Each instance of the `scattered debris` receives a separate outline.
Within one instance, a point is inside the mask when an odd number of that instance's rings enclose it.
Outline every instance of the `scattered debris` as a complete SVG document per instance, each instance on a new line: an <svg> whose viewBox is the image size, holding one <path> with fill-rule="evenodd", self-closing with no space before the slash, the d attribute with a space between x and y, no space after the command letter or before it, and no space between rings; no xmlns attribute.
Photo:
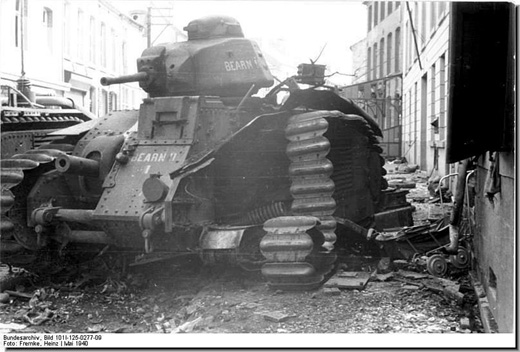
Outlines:
<svg viewBox="0 0 520 352"><path fill-rule="evenodd" d="M9 302L10 298L9 294L6 292L2 293L0 293L0 303L3 303L4 304Z"/></svg>
<svg viewBox="0 0 520 352"><path fill-rule="evenodd" d="M412 182L408 182L399 180L392 180L388 182L390 187L393 187L401 189L412 189L416 187L416 183Z"/></svg>
<svg viewBox="0 0 520 352"><path fill-rule="evenodd" d="M377 273L379 274L383 274L390 273L392 270L392 262L390 258L391 257L384 257L380 259L377 266Z"/></svg>
<svg viewBox="0 0 520 352"><path fill-rule="evenodd" d="M376 213L374 217L375 221L375 229L378 231L382 231L391 228L400 227L404 227L413 226L413 214L415 207L411 205L406 205L400 207L387 210Z"/></svg>
<svg viewBox="0 0 520 352"><path fill-rule="evenodd" d="M429 276L428 274L409 271L400 270L396 273L399 275L405 278L414 279L421 279L428 278Z"/></svg>
<svg viewBox="0 0 520 352"><path fill-rule="evenodd" d="M410 266L410 262L406 260L401 259L397 259L392 261L392 264L395 269L399 270L403 269L411 267Z"/></svg>
<svg viewBox="0 0 520 352"><path fill-rule="evenodd" d="M342 277L338 274L333 276L324 284L324 288L331 288L335 287L341 289L356 289L360 290L364 289L366 285L370 278L370 273L364 272L356 272L346 277Z"/></svg>
<svg viewBox="0 0 520 352"><path fill-rule="evenodd" d="M253 313L264 317L265 320L276 322L283 322L295 317L297 317L297 315L291 314L287 314L280 311L274 311L268 312L270 311L265 311L263 312L257 312Z"/></svg>
<svg viewBox="0 0 520 352"><path fill-rule="evenodd" d="M86 332L95 333L101 332L106 330L105 326L99 325L95 325L91 327L88 327Z"/></svg>
<svg viewBox="0 0 520 352"><path fill-rule="evenodd" d="M38 313L35 312L35 309L33 309L26 314L24 316L24 320L28 322L29 324L34 325L40 325L50 320L54 315L54 311L50 310L49 308L45 308L44 310Z"/></svg>
<svg viewBox="0 0 520 352"><path fill-rule="evenodd" d="M177 327L170 332L172 333L188 333L194 330L197 325L201 322L203 318L201 317L199 317L191 321L189 321Z"/></svg>
<svg viewBox="0 0 520 352"><path fill-rule="evenodd" d="M394 273L392 272L388 272L390 273L382 274L377 274L373 276L375 279L375 280L383 282L388 280L394 277Z"/></svg>
<svg viewBox="0 0 520 352"><path fill-rule="evenodd" d="M31 299L33 296L34 295L22 292L7 290L6 290L3 292L9 296L17 297L27 299ZM1 296L3 294L0 294L0 298Z"/></svg>
<svg viewBox="0 0 520 352"><path fill-rule="evenodd" d="M244 302L237 305L237 309L245 308L248 309L254 309L258 307L260 305L257 303L252 302L248 303Z"/></svg>
<svg viewBox="0 0 520 352"><path fill-rule="evenodd" d="M322 294L326 296L336 296L341 294L341 292L338 288L334 287L324 287L322 290Z"/></svg>
<svg viewBox="0 0 520 352"><path fill-rule="evenodd" d="M390 161L385 163L384 167L387 171L388 172L392 174L393 173L408 174L414 173L420 169L419 165L415 164L410 164L406 161L394 160L395 161Z"/></svg>
<svg viewBox="0 0 520 352"><path fill-rule="evenodd" d="M464 317L460 319L460 327L462 330L466 329L470 329L471 327L471 323L469 318L468 317Z"/></svg>
<svg viewBox="0 0 520 352"><path fill-rule="evenodd" d="M389 257L410 260L416 255L425 254L430 251L438 249L442 246L449 243L449 218L445 217L431 224L427 224L405 227L392 232L380 232L375 239L383 248L385 252Z"/></svg>
<svg viewBox="0 0 520 352"><path fill-rule="evenodd" d="M11 323L0 323L0 333L5 334L3 333L8 333L14 331L22 330L26 328L27 328L27 326L23 324Z"/></svg>
<svg viewBox="0 0 520 352"><path fill-rule="evenodd" d="M401 288L408 290L418 290L419 288L418 286L414 285L405 285Z"/></svg>
<svg viewBox="0 0 520 352"><path fill-rule="evenodd" d="M494 317L490 307L488 299L483 286L480 281L479 281L475 272L470 272L469 276L472 284L474 288L478 301L478 305L480 313L480 319L482 323L483 328L486 333L499 333L498 325Z"/></svg>
<svg viewBox="0 0 520 352"><path fill-rule="evenodd" d="M450 285L452 286L448 286L444 287L443 292L445 296L452 299L458 303L456 304L462 305L463 303L464 298L464 294L459 291L461 286L457 285Z"/></svg>

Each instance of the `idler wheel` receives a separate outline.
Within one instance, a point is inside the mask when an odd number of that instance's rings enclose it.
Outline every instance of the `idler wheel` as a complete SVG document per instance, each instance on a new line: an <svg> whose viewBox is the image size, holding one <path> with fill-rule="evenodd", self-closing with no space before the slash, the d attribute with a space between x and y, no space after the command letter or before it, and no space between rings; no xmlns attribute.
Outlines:
<svg viewBox="0 0 520 352"><path fill-rule="evenodd" d="M431 275L440 277L446 274L448 266L447 267L447 262L443 256L439 254L435 254L429 257L428 257L426 265L427 265L427 270Z"/></svg>
<svg viewBox="0 0 520 352"><path fill-rule="evenodd" d="M450 263L455 267L461 269L463 269L469 266L470 260L470 254L467 249L463 247L459 247L457 251L457 254L451 255L449 259Z"/></svg>

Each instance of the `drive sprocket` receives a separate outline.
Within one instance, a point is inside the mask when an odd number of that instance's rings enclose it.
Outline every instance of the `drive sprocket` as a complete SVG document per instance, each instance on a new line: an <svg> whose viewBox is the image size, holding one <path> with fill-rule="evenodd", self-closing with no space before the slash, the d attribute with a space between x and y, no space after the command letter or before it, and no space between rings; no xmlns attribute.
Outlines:
<svg viewBox="0 0 520 352"><path fill-rule="evenodd" d="M38 241L37 235L34 230L27 225L28 195L34 185L42 174L54 168L53 163L56 158L72 147L67 145L59 145L57 149L36 149L27 151L21 154L17 154L0 161L1 189L0 206L1 210L0 229L0 237L1 243L0 256L2 263L22 268L34 272L48 271L50 263L48 249L42 241Z"/></svg>

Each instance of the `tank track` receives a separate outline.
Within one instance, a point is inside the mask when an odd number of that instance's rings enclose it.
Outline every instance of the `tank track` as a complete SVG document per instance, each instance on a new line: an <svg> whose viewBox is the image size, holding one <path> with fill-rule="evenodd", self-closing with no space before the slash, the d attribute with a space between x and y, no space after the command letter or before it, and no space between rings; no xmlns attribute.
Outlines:
<svg viewBox="0 0 520 352"><path fill-rule="evenodd" d="M34 129L34 123L41 123L41 127L45 128L45 124L49 126L48 128L55 128L56 123L70 122L77 123L81 123L85 121L76 116L67 116L56 114L55 115L43 116L34 116L16 117L2 116L1 119L2 124L3 124L10 129L15 126L20 130L30 130Z"/></svg>
<svg viewBox="0 0 520 352"><path fill-rule="evenodd" d="M42 261L42 255L49 255L43 251L39 251L44 247L38 243L36 233L27 226L27 197L32 187L40 175L52 169L54 160L60 155L73 147L68 145L56 145L54 149L36 149L27 151L22 154L17 154L0 161L0 183L1 187L0 206L0 223L1 259L2 263L23 268L35 272L39 272L48 266L42 263L50 261L46 260Z"/></svg>
<svg viewBox="0 0 520 352"><path fill-rule="evenodd" d="M292 116L289 120L285 133L289 141L286 152L290 160L289 173L291 181L290 192L293 198L291 209L292 217L281 217L269 220L264 225L264 229L267 233L260 243L260 249L268 262L262 266L262 273L272 288L287 290L307 290L319 287L329 272L333 269L336 257L333 251L335 239L336 220L332 216L336 209L336 203L332 196L336 187L331 177L334 168L332 162L326 158L331 148L330 142L324 135L329 126L326 118L327 112L317 111Z"/></svg>

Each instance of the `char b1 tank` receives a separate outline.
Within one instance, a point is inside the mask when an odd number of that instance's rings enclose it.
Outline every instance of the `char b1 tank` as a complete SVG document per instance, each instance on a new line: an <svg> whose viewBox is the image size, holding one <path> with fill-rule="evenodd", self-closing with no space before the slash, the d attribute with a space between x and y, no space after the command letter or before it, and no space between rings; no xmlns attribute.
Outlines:
<svg viewBox="0 0 520 352"><path fill-rule="evenodd" d="M0 101L1 105L0 114L1 142L1 157L5 158L21 153L32 148L44 145L60 137L54 137L51 132L94 119L95 115L75 104L73 100L64 97L54 96L37 95L31 90L31 81L23 76L17 80L16 87L6 84L0 84Z"/></svg>
<svg viewBox="0 0 520 352"><path fill-rule="evenodd" d="M259 90L273 86L274 81L264 57L256 43L244 37L239 22L223 15L193 20L186 28L188 41L148 47L137 60L138 74L101 80L104 85L135 81L149 94L137 111L115 111L99 119L94 125L86 124L63 130L62 139L52 143L72 145L71 152L48 145L2 161L2 262L41 272L59 257L73 256L89 247L109 248L135 254L139 258L161 258L195 252L208 264L235 264L250 270L259 269L270 285L278 289L310 289L319 286L333 269L338 245L346 243L351 236L370 236L381 192L385 187L378 137L382 134L374 120L351 102L322 87L301 88L296 82L312 82L308 70L274 87L263 97L255 96ZM290 94L283 104L276 104L276 94L286 88Z"/></svg>

